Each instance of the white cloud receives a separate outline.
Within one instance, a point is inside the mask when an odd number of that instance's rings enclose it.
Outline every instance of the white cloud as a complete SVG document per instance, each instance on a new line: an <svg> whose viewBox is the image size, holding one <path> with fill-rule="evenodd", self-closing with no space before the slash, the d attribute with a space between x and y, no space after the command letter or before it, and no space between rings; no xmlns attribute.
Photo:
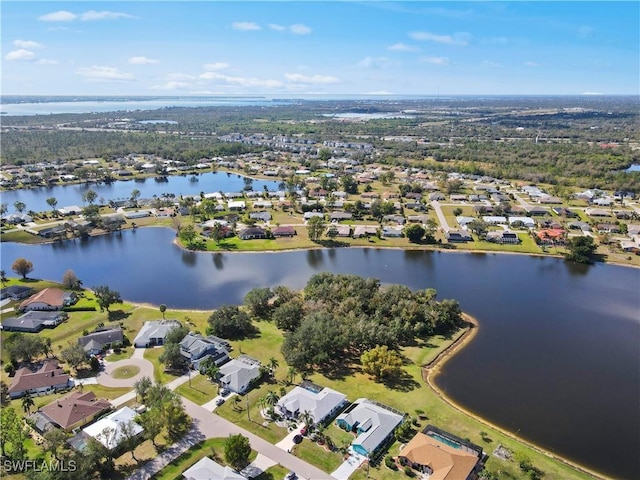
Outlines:
<svg viewBox="0 0 640 480"><path fill-rule="evenodd" d="M404 44L405 43L397 43L387 47L387 50L394 51L396 51L411 52L420 50L417 47Z"/></svg>
<svg viewBox="0 0 640 480"><path fill-rule="evenodd" d="M184 89L190 87L190 84L185 82L175 81L169 81L164 84L160 85L156 85L149 87L153 90L171 90Z"/></svg>
<svg viewBox="0 0 640 480"><path fill-rule="evenodd" d="M450 59L446 57L424 57L420 59L421 62L428 63L435 65L439 65L443 66L450 65L451 63Z"/></svg>
<svg viewBox="0 0 640 480"><path fill-rule="evenodd" d="M125 13L109 11L100 11L90 10L80 15L82 21L107 20L111 20L123 18L133 18L133 16Z"/></svg>
<svg viewBox="0 0 640 480"><path fill-rule="evenodd" d="M291 33L299 35L310 34L312 29L303 24L294 24L289 26L285 26L278 24L268 24L268 27L273 30L283 32L287 31Z"/></svg>
<svg viewBox="0 0 640 480"><path fill-rule="evenodd" d="M278 88L283 86L282 81L268 79L264 80L251 77L234 77L225 75L215 72L205 72L198 77L201 79L208 80L212 80L223 84L244 87Z"/></svg>
<svg viewBox="0 0 640 480"><path fill-rule="evenodd" d="M393 92L385 91L369 91L371 92L366 92L363 94L368 95L393 95Z"/></svg>
<svg viewBox="0 0 640 480"><path fill-rule="evenodd" d="M294 83L317 84L332 84L339 83L339 79L337 77L325 75L304 75L296 73L285 73L285 78L290 81Z"/></svg>
<svg viewBox="0 0 640 480"><path fill-rule="evenodd" d="M166 77L168 81L187 81L194 80L198 77L192 75L186 74L179 72L174 72L167 74Z"/></svg>
<svg viewBox="0 0 640 480"><path fill-rule="evenodd" d="M129 73L123 72L114 67L98 66L94 66L88 67L82 67L76 70L75 73L91 81L102 81L106 82L113 81L130 81L135 80L134 76Z"/></svg>
<svg viewBox="0 0 640 480"><path fill-rule="evenodd" d="M10 52L5 56L5 60L9 61L18 60L33 60L37 54L29 50L23 49L19 49Z"/></svg>
<svg viewBox="0 0 640 480"><path fill-rule="evenodd" d="M40 59L36 61L37 64L48 65L54 65L59 63L58 61L51 59Z"/></svg>
<svg viewBox="0 0 640 480"><path fill-rule="evenodd" d="M526 61L525 63L524 61L524 66L531 67L538 67L539 65L538 63L530 61Z"/></svg>
<svg viewBox="0 0 640 480"><path fill-rule="evenodd" d="M416 32L410 32L409 36L415 40L424 41L429 41L442 44L450 45L465 46L469 44L470 34L462 32L455 33L454 35L441 35L425 32L418 31Z"/></svg>
<svg viewBox="0 0 640 480"><path fill-rule="evenodd" d="M260 26L254 22L234 22L231 27L237 30L246 31L261 30Z"/></svg>
<svg viewBox="0 0 640 480"><path fill-rule="evenodd" d="M38 20L42 21L53 22L65 22L72 21L78 18L78 15L67 11L57 11L38 17Z"/></svg>
<svg viewBox="0 0 640 480"><path fill-rule="evenodd" d="M501 64L492 61L486 60L482 61L482 67L494 68L498 68L502 66Z"/></svg>
<svg viewBox="0 0 640 480"><path fill-rule="evenodd" d="M294 24L289 27L290 32L294 34L301 35L310 34L312 30L307 26L303 24Z"/></svg>
<svg viewBox="0 0 640 480"><path fill-rule="evenodd" d="M358 62L357 65L360 68L376 68L378 69L391 67L395 64L392 60L386 57L374 57L368 56Z"/></svg>
<svg viewBox="0 0 640 480"><path fill-rule="evenodd" d="M39 42L18 39L13 42L13 44L17 47L25 49L33 49L42 48L43 46L44 45L37 43Z"/></svg>
<svg viewBox="0 0 640 480"><path fill-rule="evenodd" d="M136 56L128 58L128 62L129 64L140 65L155 64L159 63L159 61L155 59L150 58L143 56Z"/></svg>
<svg viewBox="0 0 640 480"><path fill-rule="evenodd" d="M586 91L582 93L582 95L595 96L599 95L603 95L604 94L600 92Z"/></svg>
<svg viewBox="0 0 640 480"><path fill-rule="evenodd" d="M491 37L493 38L489 38L481 40L481 43L491 45L506 45L509 43L509 39L506 37Z"/></svg>
<svg viewBox="0 0 640 480"><path fill-rule="evenodd" d="M226 69L230 67L230 64L225 62L216 62L212 63L208 63L203 65L203 68L208 71L214 71Z"/></svg>

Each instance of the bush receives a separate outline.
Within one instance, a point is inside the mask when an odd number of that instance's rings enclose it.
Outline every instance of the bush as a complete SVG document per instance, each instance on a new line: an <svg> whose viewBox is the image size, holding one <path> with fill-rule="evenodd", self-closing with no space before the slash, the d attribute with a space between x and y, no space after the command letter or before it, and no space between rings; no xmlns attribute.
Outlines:
<svg viewBox="0 0 640 480"><path fill-rule="evenodd" d="M10 363L9 363L5 365L4 370L11 378L15 373L15 367Z"/></svg>
<svg viewBox="0 0 640 480"><path fill-rule="evenodd" d="M406 476L413 477L416 475L410 467L406 466L407 467L404 467L403 471Z"/></svg>
<svg viewBox="0 0 640 480"><path fill-rule="evenodd" d="M71 312L90 311L96 311L96 307L94 306L83 306L85 307L79 306L80 307L76 306L77 307L64 307L63 310L65 312Z"/></svg>
<svg viewBox="0 0 640 480"><path fill-rule="evenodd" d="M392 470L397 470L398 468L396 464L391 456L387 456L384 461L386 466Z"/></svg>

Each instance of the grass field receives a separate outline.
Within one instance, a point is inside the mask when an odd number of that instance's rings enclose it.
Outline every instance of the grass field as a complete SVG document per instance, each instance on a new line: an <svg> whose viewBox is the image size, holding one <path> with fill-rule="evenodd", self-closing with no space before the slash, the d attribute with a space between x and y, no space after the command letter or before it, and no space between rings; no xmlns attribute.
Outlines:
<svg viewBox="0 0 640 480"><path fill-rule="evenodd" d="M123 366L119 367L112 372L111 376L116 379L123 379L132 378L140 372L140 368L136 366Z"/></svg>
<svg viewBox="0 0 640 480"><path fill-rule="evenodd" d="M191 384L188 382L181 385L175 391L180 395L185 397L197 404L201 405L216 397L218 393L218 389L217 385L213 383L204 375L195 375L191 380Z"/></svg>
<svg viewBox="0 0 640 480"><path fill-rule="evenodd" d="M153 364L154 368L154 380L159 383L166 384L179 377L179 375L174 375L170 373L164 371L164 365L160 362L159 358L162 354L165 348L150 348L145 350L144 354L144 358L148 360Z"/></svg>

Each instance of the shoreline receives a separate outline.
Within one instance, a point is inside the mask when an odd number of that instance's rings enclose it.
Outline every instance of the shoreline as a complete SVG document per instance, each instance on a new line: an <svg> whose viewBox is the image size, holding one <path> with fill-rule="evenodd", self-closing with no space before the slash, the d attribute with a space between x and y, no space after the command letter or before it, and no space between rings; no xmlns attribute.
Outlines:
<svg viewBox="0 0 640 480"><path fill-rule="evenodd" d="M516 252L493 250L482 250L451 248L443 248L431 247L427 245L423 246L409 246L405 247L393 246L380 246L354 245L330 247L320 246L310 246L295 248L275 249L253 250L191 250L180 244L176 237L171 243L186 252L216 254L252 254L275 253L285 253L314 250L326 250L344 248L383 249L409 251L430 251L440 253L476 254L519 255L546 258L563 259L563 256L558 254L549 254L530 252ZM97 237L119 232L144 228L167 228L175 231L172 227L164 225L146 225L133 228L127 228L119 230L115 232L103 232L88 237ZM640 269L640 265L636 265L612 261L605 262L594 262L586 265L595 266L601 264ZM11 241L6 243L17 243L23 245L44 245L57 243L54 239L35 243ZM71 238L62 241L73 240L77 238Z"/></svg>
<svg viewBox="0 0 640 480"><path fill-rule="evenodd" d="M421 365L422 377L426 384L435 394L441 400L458 412L469 417L482 424L499 432L509 438L549 458L596 479L613 480L613 478L584 466L539 446L488 420L474 413L447 396L435 383L435 379L441 371L443 366L473 340L477 334L480 324L475 317L463 312L464 319L470 324L465 332L433 359L424 365Z"/></svg>

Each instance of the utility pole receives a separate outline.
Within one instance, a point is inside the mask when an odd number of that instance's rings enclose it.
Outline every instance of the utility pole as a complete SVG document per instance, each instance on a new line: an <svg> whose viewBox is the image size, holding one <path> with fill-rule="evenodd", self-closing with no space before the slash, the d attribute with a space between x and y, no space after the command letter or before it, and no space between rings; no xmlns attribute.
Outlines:
<svg viewBox="0 0 640 480"><path fill-rule="evenodd" d="M250 412L249 398L249 394L247 392L246 399L246 405L248 420L251 421Z"/></svg>

